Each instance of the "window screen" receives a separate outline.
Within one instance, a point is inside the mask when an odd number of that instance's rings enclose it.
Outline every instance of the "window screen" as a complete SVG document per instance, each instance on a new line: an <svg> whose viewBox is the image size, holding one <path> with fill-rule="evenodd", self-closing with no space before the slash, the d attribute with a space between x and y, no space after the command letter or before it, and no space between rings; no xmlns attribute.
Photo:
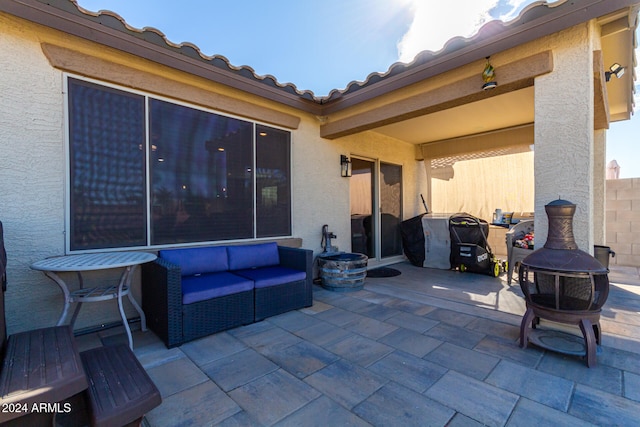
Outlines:
<svg viewBox="0 0 640 427"><path fill-rule="evenodd" d="M74 250L146 245L146 213L144 97L69 78L69 113L70 135L69 151L70 161L70 220L71 232L70 249Z"/></svg>
<svg viewBox="0 0 640 427"><path fill-rule="evenodd" d="M159 244L253 238L253 123L222 116L158 100L152 99L150 103L151 143L151 153L152 235L152 245Z"/></svg>
<svg viewBox="0 0 640 427"><path fill-rule="evenodd" d="M70 194L70 250L138 247L284 236L291 235L290 132L214 113L76 79L68 78Z"/></svg>
<svg viewBox="0 0 640 427"><path fill-rule="evenodd" d="M256 201L257 237L267 237L287 235L291 234L290 171L290 133L264 126L257 125L256 130Z"/></svg>

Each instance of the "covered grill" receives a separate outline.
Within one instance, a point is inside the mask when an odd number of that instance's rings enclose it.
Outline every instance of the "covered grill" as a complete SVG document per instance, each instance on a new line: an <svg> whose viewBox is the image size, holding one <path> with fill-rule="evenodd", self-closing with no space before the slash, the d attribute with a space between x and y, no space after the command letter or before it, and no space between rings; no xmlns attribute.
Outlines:
<svg viewBox="0 0 640 427"><path fill-rule="evenodd" d="M599 321L601 309L607 299L609 289L608 270L595 258L578 248L573 235L573 217L577 206L570 202L559 199L544 206L549 222L548 238L543 248L536 250L522 261L519 276L520 286L525 296L527 309L521 324L520 335L520 345L525 348L529 341L548 349L565 353L586 356L588 367L594 366L596 362L596 347L600 344L601 334ZM540 319L580 326L584 341L575 336L554 331L535 330Z"/></svg>

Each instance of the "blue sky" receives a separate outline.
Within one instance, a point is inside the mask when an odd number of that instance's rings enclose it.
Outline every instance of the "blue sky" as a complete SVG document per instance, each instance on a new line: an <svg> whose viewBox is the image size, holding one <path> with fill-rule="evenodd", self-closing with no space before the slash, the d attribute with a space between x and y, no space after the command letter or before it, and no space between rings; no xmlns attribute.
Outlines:
<svg viewBox="0 0 640 427"><path fill-rule="evenodd" d="M511 20L533 0L458 0L454 1L418 0L217 0L77 0L80 6L91 11L110 10L124 18L129 25L136 28L153 27L161 31L173 43L190 42L198 46L205 55L224 55L234 66L249 65L260 75L271 74L281 83L294 83L299 90L311 90L317 95L327 95L331 89L344 89L352 80L363 81L371 72L385 72L395 61L409 62L422 50L439 51L452 36L472 36L482 24L493 19ZM608 133L607 162L615 158L621 167L621 178L640 177L640 117L626 122L613 123Z"/></svg>

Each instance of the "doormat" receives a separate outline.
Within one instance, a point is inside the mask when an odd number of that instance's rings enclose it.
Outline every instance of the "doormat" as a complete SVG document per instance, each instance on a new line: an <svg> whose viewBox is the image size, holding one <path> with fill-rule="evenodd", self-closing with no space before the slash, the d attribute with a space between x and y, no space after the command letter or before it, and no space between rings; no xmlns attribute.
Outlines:
<svg viewBox="0 0 640 427"><path fill-rule="evenodd" d="M377 278L392 277L400 275L401 273L399 270L387 267L381 267L373 269L367 271L367 277L372 278Z"/></svg>

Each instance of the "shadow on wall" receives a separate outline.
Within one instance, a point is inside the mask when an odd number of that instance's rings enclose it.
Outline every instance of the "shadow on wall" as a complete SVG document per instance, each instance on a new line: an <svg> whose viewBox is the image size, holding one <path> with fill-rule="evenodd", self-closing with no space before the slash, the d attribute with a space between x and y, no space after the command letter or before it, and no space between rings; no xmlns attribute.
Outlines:
<svg viewBox="0 0 640 427"><path fill-rule="evenodd" d="M431 184L431 210L436 213L445 213L466 212L491 222L493 212L498 208L505 212L534 212L534 152L525 152L456 162L453 166L453 177L446 179L433 178Z"/></svg>

